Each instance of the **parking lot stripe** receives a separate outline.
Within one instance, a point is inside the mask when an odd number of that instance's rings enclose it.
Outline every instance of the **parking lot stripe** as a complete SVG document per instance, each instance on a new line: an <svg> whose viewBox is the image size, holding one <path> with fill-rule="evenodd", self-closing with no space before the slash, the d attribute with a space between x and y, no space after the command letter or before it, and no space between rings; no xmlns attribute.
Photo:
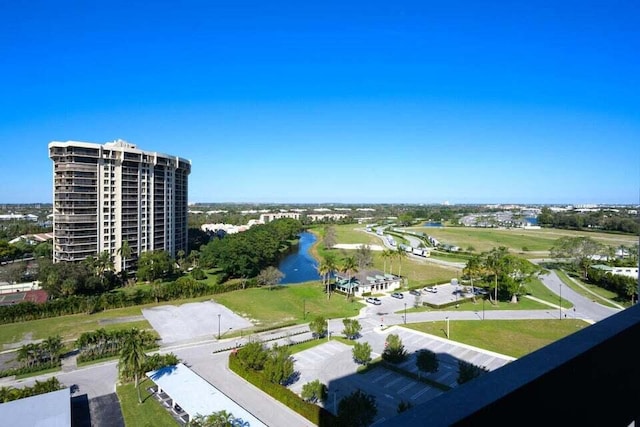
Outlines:
<svg viewBox="0 0 640 427"><path fill-rule="evenodd" d="M399 376L399 377L387 383L384 387L385 388L386 388L390 387L403 380L405 378L401 376Z"/></svg>
<svg viewBox="0 0 640 427"><path fill-rule="evenodd" d="M417 382L413 381L410 382L410 383L398 390L398 394L403 393L414 386L418 384Z"/></svg>
<svg viewBox="0 0 640 427"><path fill-rule="evenodd" d="M385 378L390 375L391 375L391 372L387 371L382 375L379 376L371 382L376 383L381 380Z"/></svg>
<svg viewBox="0 0 640 427"><path fill-rule="evenodd" d="M427 386L425 386L425 387L413 395L412 395L410 399L413 400L415 400L425 393L431 388Z"/></svg>

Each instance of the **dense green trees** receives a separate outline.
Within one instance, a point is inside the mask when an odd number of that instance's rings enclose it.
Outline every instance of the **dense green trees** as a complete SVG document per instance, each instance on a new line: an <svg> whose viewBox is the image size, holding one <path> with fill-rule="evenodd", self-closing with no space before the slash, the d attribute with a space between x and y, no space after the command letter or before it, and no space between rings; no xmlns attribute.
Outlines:
<svg viewBox="0 0 640 427"><path fill-rule="evenodd" d="M359 389L340 400L338 405L337 416L338 425L342 426L357 427L365 427L371 425L377 414L376 398Z"/></svg>
<svg viewBox="0 0 640 427"><path fill-rule="evenodd" d="M343 321L344 328L342 332L346 338L352 340L358 338L362 329L362 327L359 322L355 319L345 318Z"/></svg>
<svg viewBox="0 0 640 427"><path fill-rule="evenodd" d="M142 281L152 281L166 276L172 274L174 267L174 262L166 251L158 250L160 251L153 251L143 252L138 260L137 273L137 278Z"/></svg>
<svg viewBox="0 0 640 427"><path fill-rule="evenodd" d="M385 347L381 356L383 360L388 362L395 363L400 363L407 359L407 352L405 348L399 335L395 334L389 334L386 338L385 343Z"/></svg>
<svg viewBox="0 0 640 427"><path fill-rule="evenodd" d="M200 263L207 268L216 267L222 271L226 279L236 277L255 277L262 270L269 266L274 265L289 248L292 240L296 239L303 227L299 221L287 218L283 218L264 224L254 226L242 233L227 235L221 239L214 239L201 248Z"/></svg>
<svg viewBox="0 0 640 427"><path fill-rule="evenodd" d="M489 371L486 367L478 366L468 362L459 359L458 364L458 374L457 383L462 384L471 380Z"/></svg>
<svg viewBox="0 0 640 427"><path fill-rule="evenodd" d="M139 377L144 374L145 360L147 356L145 352L143 338L140 330L134 328L126 333L123 340L118 366L119 373L121 378L126 379L133 378L138 397L138 402L142 404L142 399L139 387Z"/></svg>
<svg viewBox="0 0 640 427"><path fill-rule="evenodd" d="M328 331L328 322L323 316L318 316L309 324L309 328L314 338L321 338L327 335Z"/></svg>
<svg viewBox="0 0 640 427"><path fill-rule="evenodd" d="M18 388L4 386L0 387L0 403L4 403L16 400L60 390L64 388L56 377L52 377L43 381L36 380L34 385L30 387Z"/></svg>
<svg viewBox="0 0 640 427"><path fill-rule="evenodd" d="M304 384L301 392L301 396L305 401L313 403L322 402L326 401L328 391L327 386L316 379L316 380Z"/></svg>
<svg viewBox="0 0 640 427"><path fill-rule="evenodd" d="M506 247L502 246L472 257L468 261L463 271L464 277L470 280L473 288L473 281L482 277L486 282L493 282L493 294L496 301L500 298L500 294L504 298L510 298L512 302L517 302L517 297L525 291L525 287L528 282L539 270L536 266L527 260L510 254Z"/></svg>
<svg viewBox="0 0 640 427"><path fill-rule="evenodd" d="M353 360L359 364L366 365L370 363L372 359L371 355L372 349L369 343L367 342L360 343L356 342L353 347L352 352Z"/></svg>
<svg viewBox="0 0 640 427"><path fill-rule="evenodd" d="M577 269L581 269L583 278L587 279L588 268L595 263L597 258L606 256L606 251L604 245L588 237L583 236L571 237L566 236L559 239L555 242L550 252L551 256L555 258L566 259L570 260Z"/></svg>
<svg viewBox="0 0 640 427"><path fill-rule="evenodd" d="M439 367L439 363L438 359L436 355L433 351L427 349L423 349L418 352L416 360L416 365L419 371L420 372L424 372L433 373L438 371Z"/></svg>
<svg viewBox="0 0 640 427"><path fill-rule="evenodd" d="M274 344L268 351L267 358L264 364L264 375L273 383L284 385L288 382L294 373L294 363L289 346Z"/></svg>

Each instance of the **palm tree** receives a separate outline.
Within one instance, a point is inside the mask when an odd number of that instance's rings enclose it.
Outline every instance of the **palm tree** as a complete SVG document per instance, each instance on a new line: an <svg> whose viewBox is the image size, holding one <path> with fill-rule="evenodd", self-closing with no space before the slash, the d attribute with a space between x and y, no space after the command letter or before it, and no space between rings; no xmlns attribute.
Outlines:
<svg viewBox="0 0 640 427"><path fill-rule="evenodd" d="M127 259L131 256L132 250L127 240L123 240L121 247L117 251L120 256L122 257L121 266L122 271L126 271L126 263Z"/></svg>
<svg viewBox="0 0 640 427"><path fill-rule="evenodd" d="M397 248L394 254L394 256L398 258L399 265L398 266L398 276L402 277L401 276L401 272L402 262L403 258L406 258L406 254L405 250L398 248Z"/></svg>
<svg viewBox="0 0 640 427"><path fill-rule="evenodd" d="M381 256L383 260L383 271L385 275L386 273L386 267L387 259L388 261L391 257L391 251L387 250L383 250L381 254Z"/></svg>
<svg viewBox="0 0 640 427"><path fill-rule="evenodd" d="M474 278L479 275L482 271L482 260L478 254L469 259L466 265L463 270L463 274L469 277L471 283L471 287L474 303L475 301Z"/></svg>
<svg viewBox="0 0 640 427"><path fill-rule="evenodd" d="M349 256L343 259L342 271L349 276L348 282L349 286L347 292L346 298L349 297L353 288L351 282L352 274L358 271L358 263L354 256Z"/></svg>
<svg viewBox="0 0 640 427"><path fill-rule="evenodd" d="M138 400L141 405L142 400L139 388L139 377L143 370L146 354L144 350L142 333L136 328L134 328L127 333L123 341L118 366L121 378L126 379L133 377L134 379L134 385L137 391Z"/></svg>
<svg viewBox="0 0 640 427"><path fill-rule="evenodd" d="M385 257L389 260L390 268L390 272L392 275L393 267L393 260L395 256L395 251L391 249L385 249L383 252L383 257Z"/></svg>
<svg viewBox="0 0 640 427"><path fill-rule="evenodd" d="M327 287L328 279L329 267L326 261L324 260L323 260L318 264L317 269L319 276L320 274L322 286L326 288L328 295L328 285Z"/></svg>
<svg viewBox="0 0 640 427"><path fill-rule="evenodd" d="M497 248L493 248L486 256L484 262L486 269L494 276L495 290L495 303L497 303L498 279L499 274L502 272L504 260L508 254L508 249L503 246Z"/></svg>

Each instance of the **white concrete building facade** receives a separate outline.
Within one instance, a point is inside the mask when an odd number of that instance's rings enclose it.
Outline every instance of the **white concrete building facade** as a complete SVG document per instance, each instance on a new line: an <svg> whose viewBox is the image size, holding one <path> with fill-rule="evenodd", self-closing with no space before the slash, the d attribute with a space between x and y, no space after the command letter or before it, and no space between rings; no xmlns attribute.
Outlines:
<svg viewBox="0 0 640 427"><path fill-rule="evenodd" d="M139 150L136 146L121 140L102 144L71 141L49 143L49 156L53 162L53 184L54 262L67 261L80 261L107 251L113 258L115 268L118 272L132 263L144 251L164 250L174 257L179 250L187 250L188 181L192 162L182 158L159 153ZM124 260L119 251L126 240L131 250L131 256Z"/></svg>

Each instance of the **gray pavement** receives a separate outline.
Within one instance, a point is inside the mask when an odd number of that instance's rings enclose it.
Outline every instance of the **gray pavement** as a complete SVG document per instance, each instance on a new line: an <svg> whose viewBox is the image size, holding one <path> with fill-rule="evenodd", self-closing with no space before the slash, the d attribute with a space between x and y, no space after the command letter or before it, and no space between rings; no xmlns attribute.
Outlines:
<svg viewBox="0 0 640 427"><path fill-rule="evenodd" d="M189 303L178 306L172 305L159 306L142 310L143 315L161 337L162 346L189 340L223 337L225 334L254 326L250 321L232 311L226 307L213 301L197 303Z"/></svg>

